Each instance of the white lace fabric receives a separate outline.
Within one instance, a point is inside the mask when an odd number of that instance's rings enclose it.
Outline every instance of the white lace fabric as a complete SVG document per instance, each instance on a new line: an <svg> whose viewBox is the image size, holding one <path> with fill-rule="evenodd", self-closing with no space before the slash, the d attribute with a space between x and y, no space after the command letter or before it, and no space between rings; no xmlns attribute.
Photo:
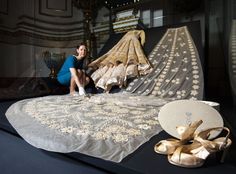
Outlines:
<svg viewBox="0 0 236 174"><path fill-rule="evenodd" d="M125 157L133 152L140 146L162 130L158 121L158 114L160 107L172 100L185 99L202 99L203 95L203 74L199 57L198 52L186 26L180 28L167 29L167 31L148 57L153 66L153 70L150 74L140 77L129 83L126 89L126 93L108 94L101 94L92 96L88 98L81 96L74 97L69 95L59 96L51 96L22 100L12 105L8 110L6 114L9 121L21 136L28 142L36 147L51 151L62 152L78 152L110 161L119 162ZM111 76L113 69L108 70L107 68L97 71L96 76L93 77L97 83L97 86L103 88L107 78ZM131 68L136 71L146 67L144 65ZM100 78L106 69L106 77ZM118 81L112 80L111 84L115 83L119 85ZM133 76L133 70L129 75ZM118 55L117 51L113 53Z"/></svg>
<svg viewBox="0 0 236 174"><path fill-rule="evenodd" d="M168 102L168 100L158 99L154 97L140 96L125 94L102 94L89 97L91 98L75 97L69 95L55 96L49 96L23 100L16 103L11 106L6 113L7 118L20 135L29 143L34 146L50 151L61 152L78 152L92 156L116 162L120 162L125 157L134 151L140 146L162 130L158 121L158 113L161 106Z"/></svg>

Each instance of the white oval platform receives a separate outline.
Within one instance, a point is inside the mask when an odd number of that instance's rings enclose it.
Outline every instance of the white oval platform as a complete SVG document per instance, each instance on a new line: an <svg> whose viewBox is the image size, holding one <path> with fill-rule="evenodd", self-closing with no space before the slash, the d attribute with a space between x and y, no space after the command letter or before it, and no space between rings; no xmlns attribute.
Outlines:
<svg viewBox="0 0 236 174"><path fill-rule="evenodd" d="M222 118L218 111L209 105L201 101L185 100L176 100L178 101L173 101L168 103L161 108L159 114L159 121L162 128L169 134L176 138L180 138L180 136L177 132L176 127L179 126L187 126L193 122L200 120L204 121L203 122L198 128L196 132L210 128L217 127L222 127L224 123ZM220 131L216 132L214 132L209 138L213 138L219 135Z"/></svg>

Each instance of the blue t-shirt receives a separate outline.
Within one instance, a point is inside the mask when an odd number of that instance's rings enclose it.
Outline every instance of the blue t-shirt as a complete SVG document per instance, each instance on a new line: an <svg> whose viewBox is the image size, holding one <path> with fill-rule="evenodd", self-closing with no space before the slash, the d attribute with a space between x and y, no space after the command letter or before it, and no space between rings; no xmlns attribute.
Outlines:
<svg viewBox="0 0 236 174"><path fill-rule="evenodd" d="M78 60L75 56L71 55L67 57L58 74L58 76L63 75L67 73L70 73L70 68L81 69L83 68L83 58L82 60Z"/></svg>
<svg viewBox="0 0 236 174"><path fill-rule="evenodd" d="M65 61L57 75L57 78L60 83L64 85L69 85L71 76L70 68L81 69L83 69L83 63L84 59L80 60L78 60L75 56L71 55L67 57Z"/></svg>

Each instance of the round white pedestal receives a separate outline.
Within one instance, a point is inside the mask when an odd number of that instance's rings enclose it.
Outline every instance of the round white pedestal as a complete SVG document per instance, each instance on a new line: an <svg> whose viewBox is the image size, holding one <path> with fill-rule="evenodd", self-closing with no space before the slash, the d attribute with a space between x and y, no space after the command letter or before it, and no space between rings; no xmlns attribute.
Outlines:
<svg viewBox="0 0 236 174"><path fill-rule="evenodd" d="M200 101L212 107L218 111L219 113L220 111L220 104L216 102L208 101Z"/></svg>
<svg viewBox="0 0 236 174"><path fill-rule="evenodd" d="M160 124L165 131L169 134L173 136L173 137L180 138L180 136L177 132L176 127L179 126L188 126L192 123L199 120L202 120L203 122L198 128L196 131L197 132L210 128L219 127L223 127L223 120L221 116L218 111L209 105L204 102L200 101L186 100L175 100L177 101L170 102L165 105L160 109L159 116L159 120ZM209 138L213 138L220 134L220 130L219 132L214 132Z"/></svg>

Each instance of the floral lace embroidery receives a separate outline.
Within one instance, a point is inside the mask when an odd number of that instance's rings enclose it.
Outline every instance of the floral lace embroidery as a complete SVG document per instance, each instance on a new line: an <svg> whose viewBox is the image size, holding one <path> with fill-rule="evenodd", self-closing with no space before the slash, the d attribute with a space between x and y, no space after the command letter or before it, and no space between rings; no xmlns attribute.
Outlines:
<svg viewBox="0 0 236 174"><path fill-rule="evenodd" d="M145 106L145 104L137 104L142 102L142 97L130 97L128 102L134 103L136 102L137 106L127 105L127 97L122 98L112 94L110 97L101 95L96 95L88 99L81 99L77 97L65 97L55 96L53 100L46 100L43 98L36 98L27 102L24 106L23 109L26 113L37 120L38 122L46 127L63 134L68 134L76 136L90 136L96 140L101 140L112 139L115 143L126 142L132 137L138 136L142 136L147 130L156 129L159 125L157 117L160 108L153 106Z"/></svg>
<svg viewBox="0 0 236 174"><path fill-rule="evenodd" d="M203 95L203 80L201 66L197 49L186 26L183 27L175 28L169 28L159 42L154 48L148 57L153 66L153 72L148 75L142 78L145 80L139 79L130 83L126 89L127 92L136 93L146 95L150 95L159 97L164 98L187 99L194 99L196 98L201 99ZM187 90L188 92L180 95L175 92L182 90ZM165 91L164 93L163 88Z"/></svg>

